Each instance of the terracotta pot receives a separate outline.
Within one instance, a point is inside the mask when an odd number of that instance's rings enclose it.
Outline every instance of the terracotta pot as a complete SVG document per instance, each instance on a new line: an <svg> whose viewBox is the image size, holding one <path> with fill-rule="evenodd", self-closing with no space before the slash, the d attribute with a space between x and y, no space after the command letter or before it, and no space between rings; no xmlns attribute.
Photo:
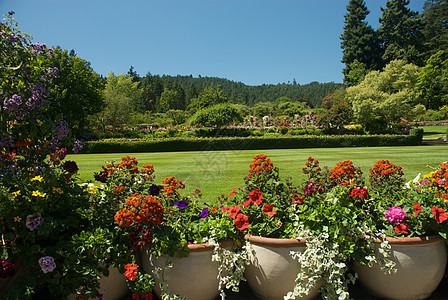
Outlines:
<svg viewBox="0 0 448 300"><path fill-rule="evenodd" d="M392 259L396 263L397 273L385 274L377 263L371 268L358 264L354 264L353 269L358 273L361 286L365 291L377 297L385 299L401 299L405 300L422 299L428 298L438 286L444 275L445 268L447 261L447 254L445 242L440 236L427 236L429 237L395 238L387 238L392 248ZM378 253L379 243L378 241L375 246L376 253Z"/></svg>
<svg viewBox="0 0 448 300"><path fill-rule="evenodd" d="M156 258L150 253L148 248L144 248L142 254L142 266L145 271L151 274L155 268L163 268L167 263L172 262L172 268L167 271L163 274L167 281L169 291L173 294L177 294L181 296L190 298L192 300L213 300L217 298L219 294L218 286L219 282L218 277L218 263L212 261L213 247L208 244L193 244L188 246L190 250L189 256L182 258L171 257L166 255ZM155 294L160 298L162 292L160 287L161 279L154 275L156 283L154 289ZM222 242L220 247L229 248L233 245L233 241Z"/></svg>
<svg viewBox="0 0 448 300"><path fill-rule="evenodd" d="M109 276L105 277L102 273L100 280L99 278L100 287L98 291L104 295L102 299L107 300L120 300L125 298L130 292L127 285L126 278L124 274L120 273L118 269L114 267L109 267ZM69 296L68 295L67 300L75 300L77 296L73 294Z"/></svg>
<svg viewBox="0 0 448 300"><path fill-rule="evenodd" d="M296 279L300 269L299 263L290 256L290 251L304 251L306 247L306 240L266 238L255 236L247 236L255 253L249 255L251 264L246 267L245 275L248 284L256 296L261 299L268 300L283 300L285 295L289 292L293 291ZM309 295L305 296L299 299L315 299L319 294L320 284L317 285Z"/></svg>

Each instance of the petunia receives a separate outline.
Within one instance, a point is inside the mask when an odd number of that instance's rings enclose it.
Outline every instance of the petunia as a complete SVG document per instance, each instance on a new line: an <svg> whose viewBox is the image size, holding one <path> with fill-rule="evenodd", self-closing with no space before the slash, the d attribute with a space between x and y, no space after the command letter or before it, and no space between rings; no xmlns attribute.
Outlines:
<svg viewBox="0 0 448 300"><path fill-rule="evenodd" d="M401 224L396 225L394 228L394 230L398 233L407 234L409 233L408 228L410 228L410 225L401 223Z"/></svg>
<svg viewBox="0 0 448 300"><path fill-rule="evenodd" d="M237 205L234 207L229 207L227 212L229 212L231 218L235 218L240 211L240 207Z"/></svg>
<svg viewBox="0 0 448 300"><path fill-rule="evenodd" d="M183 200L179 201L175 201L174 204L175 205L180 209L184 209L188 207L188 200Z"/></svg>
<svg viewBox="0 0 448 300"><path fill-rule="evenodd" d="M277 212L277 211L272 210L274 209L274 205L270 203L263 206L263 213L268 214L270 217L278 213Z"/></svg>
<svg viewBox="0 0 448 300"><path fill-rule="evenodd" d="M209 213L208 208L204 208L201 212L200 214L200 218L202 219L206 217Z"/></svg>
<svg viewBox="0 0 448 300"><path fill-rule="evenodd" d="M40 266L43 273L45 273L52 272L56 267L56 265L53 257L47 256L43 257L42 257L38 260L39 266Z"/></svg>
<svg viewBox="0 0 448 300"><path fill-rule="evenodd" d="M234 195L236 190L237 190L237 187L234 187L233 189L227 197L228 198Z"/></svg>
<svg viewBox="0 0 448 300"><path fill-rule="evenodd" d="M255 189L249 193L249 197L253 204L254 203L260 205L262 202L263 196L262 192L257 189Z"/></svg>
<svg viewBox="0 0 448 300"><path fill-rule="evenodd" d="M432 211L436 221L439 223L441 223L447 219L448 219L448 217L445 210L441 208L438 208L434 206L432 209Z"/></svg>
<svg viewBox="0 0 448 300"><path fill-rule="evenodd" d="M402 223L406 215L406 212L403 211L401 207L395 206L386 211L385 214L385 216L387 220L391 223Z"/></svg>
<svg viewBox="0 0 448 300"><path fill-rule="evenodd" d="M249 224L248 220L248 216L246 216L241 213L239 213L234 220L234 224L235 224L238 230L243 230L248 228Z"/></svg>
<svg viewBox="0 0 448 300"><path fill-rule="evenodd" d="M416 216L420 213L422 209L419 203L417 203L413 205L413 207L415 210L415 216Z"/></svg>

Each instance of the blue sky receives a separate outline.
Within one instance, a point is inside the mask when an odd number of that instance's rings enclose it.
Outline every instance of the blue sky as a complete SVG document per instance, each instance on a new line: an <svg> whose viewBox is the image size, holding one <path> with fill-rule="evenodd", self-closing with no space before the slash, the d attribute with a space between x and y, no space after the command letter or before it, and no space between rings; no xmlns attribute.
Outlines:
<svg viewBox="0 0 448 300"><path fill-rule="evenodd" d="M140 75L153 74L207 76L221 77L251 85L274 84L296 80L300 85L314 81L323 82L343 82L340 42L348 0L57 0L0 0L0 11L3 16L10 10L16 11L15 17L21 30L33 36L35 41L52 46L60 46L64 49L74 49L79 56L89 61L96 72L106 76L111 71L117 74L126 73L132 65ZM386 0L366 0L370 13L367 20L374 28L378 28L378 19L381 15L380 7L385 7ZM424 0L411 0L409 7L415 11L422 11Z"/></svg>

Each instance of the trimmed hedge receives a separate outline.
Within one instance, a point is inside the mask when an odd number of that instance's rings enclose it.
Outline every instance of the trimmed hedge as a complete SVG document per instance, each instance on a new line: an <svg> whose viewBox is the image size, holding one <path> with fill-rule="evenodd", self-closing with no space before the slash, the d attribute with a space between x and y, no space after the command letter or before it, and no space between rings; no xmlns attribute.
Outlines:
<svg viewBox="0 0 448 300"><path fill-rule="evenodd" d="M397 146L413 146L421 144L423 136L423 129L412 129L409 135L369 135L319 136L299 136L295 137L289 136L267 137L232 137L210 138L195 138L139 139L117 139L97 141L89 141L84 143L84 147L81 153L124 153L147 152L197 151L218 150L240 150L273 149L310 148L353 147Z"/></svg>

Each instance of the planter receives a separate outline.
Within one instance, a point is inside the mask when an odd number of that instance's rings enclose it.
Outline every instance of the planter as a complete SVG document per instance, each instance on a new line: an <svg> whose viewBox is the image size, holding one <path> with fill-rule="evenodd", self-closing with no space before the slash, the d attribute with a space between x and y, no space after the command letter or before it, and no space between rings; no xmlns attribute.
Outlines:
<svg viewBox="0 0 448 300"><path fill-rule="evenodd" d="M353 269L358 273L361 286L365 291L377 297L385 299L400 299L407 300L428 298L438 286L444 275L445 268L447 261L447 254L445 242L440 236L427 236L429 237L397 238L387 238L392 248L392 259L395 260L397 272L390 274L384 274L377 263L371 268L358 264L354 265ZM378 253L379 243L376 243L375 248L376 253Z"/></svg>
<svg viewBox="0 0 448 300"><path fill-rule="evenodd" d="M127 285L126 278L124 274L120 273L118 269L114 267L109 267L109 276L100 275L101 277L99 280L100 285L99 292L104 295L102 299L107 300L120 300L125 298L129 294L129 290ZM67 300L75 300L77 296L73 294L69 296L68 295Z"/></svg>
<svg viewBox="0 0 448 300"><path fill-rule="evenodd" d="M290 251L304 251L306 246L305 240L289 239L283 239L267 238L255 236L249 236L248 239L252 245L253 253L249 253L251 263L246 267L245 276L249 285L256 296L261 299L268 300L283 300L285 295L289 292L293 291L296 279L300 269L299 263L290 256ZM315 299L319 294L320 285L314 288L310 294L299 299Z"/></svg>
<svg viewBox="0 0 448 300"><path fill-rule="evenodd" d="M207 244L196 244L189 245L190 253L188 257L181 258L171 257L166 255L156 258L150 253L148 248L143 248L142 259L142 265L144 270L150 274L152 274L155 268L164 268L168 263L172 262L172 268L162 274L168 285L169 292L194 300L213 300L217 298L219 294L218 286L219 282L218 277L218 263L212 261L213 247ZM162 293L160 286L162 279L157 276L154 276L156 283L154 289L155 294L160 298ZM221 243L221 247L228 248L233 245L233 241Z"/></svg>

